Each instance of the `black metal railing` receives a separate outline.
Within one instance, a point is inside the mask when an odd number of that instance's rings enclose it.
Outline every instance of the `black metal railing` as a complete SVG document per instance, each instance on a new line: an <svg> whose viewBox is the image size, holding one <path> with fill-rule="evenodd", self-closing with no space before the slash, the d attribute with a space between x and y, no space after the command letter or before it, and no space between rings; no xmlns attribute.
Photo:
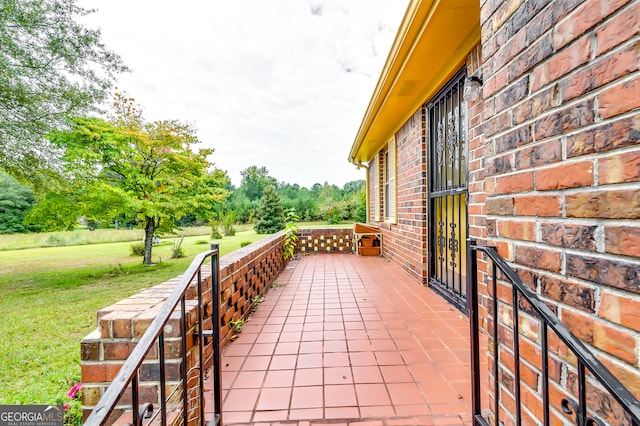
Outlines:
<svg viewBox="0 0 640 426"><path fill-rule="evenodd" d="M147 423L166 425L170 417L177 416L182 418L170 423L187 425L194 420L189 417L190 407L196 407L198 411L196 417L201 425L205 423L204 376L207 368L204 351L205 344L212 344L213 390L214 415L209 425L221 425L222 421L219 309L219 245L214 243L209 251L196 256L163 306L135 347L85 422L88 425L103 425L113 421L112 416L119 405L122 397L130 388L131 398L130 408L132 419L131 424L138 426ZM167 382L165 344L165 325L179 313L180 329L180 386L171 387ZM160 394L158 410L154 412L153 402L142 401L139 389L141 368L147 364L143 363L157 343L158 378ZM194 334L195 343L198 347L198 358L195 362L188 360L187 329L188 316L187 311L187 293L195 279L197 289L196 328ZM212 330L204 330L204 307L202 301L203 269L207 258L211 258L211 276ZM188 385L190 373L196 373L197 385ZM195 396L198 400L194 405L193 401L194 395L188 390L196 388ZM190 361L193 366L188 368Z"/></svg>
<svg viewBox="0 0 640 426"><path fill-rule="evenodd" d="M530 384L525 384L521 369L530 367L521 363L521 347L523 337L519 328L521 311L537 321L540 333L536 342L540 349L541 355L538 380L534 383L535 399L539 398L540 411L528 407L527 416L534 417L535 423L547 425L552 423L551 416L561 417L566 421L565 415L571 415L578 426L617 424L640 426L640 402L560 320L549 307L523 281L494 248L476 245L473 240L468 240L468 305L470 316L473 388L472 393L472 402L474 425L488 426L491 418L494 425L531 423L523 420L523 406L531 405L531 398L523 400L524 385L530 391ZM483 404L481 391L480 322L478 292L478 252L484 253L488 259L487 280L489 303L485 304L487 311L487 325L489 336L489 352L492 356L491 377L487 384L493 395L491 408ZM505 344L513 356L513 371L500 373L501 358L499 345ZM550 351L550 330L564 343L571 355L559 356L556 347ZM560 370L564 369L564 387L550 378L551 363L561 363ZM499 297L498 280L511 285L511 293L500 292L504 298ZM499 304L503 304L513 315L505 319L504 312L499 315ZM506 422L501 417L501 408L512 417ZM503 405L503 397L507 392L510 404ZM489 419L483 415L483 407L490 411ZM554 390L553 399L550 393L550 383ZM509 375L509 379L504 380L504 375ZM507 407L512 407L513 413Z"/></svg>

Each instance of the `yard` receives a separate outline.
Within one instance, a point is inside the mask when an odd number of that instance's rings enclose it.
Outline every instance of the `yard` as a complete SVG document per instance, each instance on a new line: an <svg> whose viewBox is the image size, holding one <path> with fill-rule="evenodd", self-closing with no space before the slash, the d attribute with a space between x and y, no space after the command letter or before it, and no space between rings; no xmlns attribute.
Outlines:
<svg viewBox="0 0 640 426"><path fill-rule="evenodd" d="M0 310L2 316L0 330L0 404L47 404L66 394L70 382L80 379L80 340L95 328L97 311L137 292L141 289L155 285L184 272L194 255L209 248L209 235L185 237L182 246L187 257L180 259L170 259L173 239L165 239L170 243L154 247L154 261L159 262L154 266L142 266L140 257L130 257L129 252L130 242L120 242L95 244L88 242L78 245L0 251ZM238 229L237 235L219 240L221 255L239 249L241 242L258 240L264 238L248 227Z"/></svg>

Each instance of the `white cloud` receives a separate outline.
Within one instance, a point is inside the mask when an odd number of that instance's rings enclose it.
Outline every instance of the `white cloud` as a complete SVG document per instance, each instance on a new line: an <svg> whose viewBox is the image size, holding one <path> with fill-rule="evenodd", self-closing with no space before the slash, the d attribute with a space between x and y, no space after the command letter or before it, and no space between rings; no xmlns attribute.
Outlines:
<svg viewBox="0 0 640 426"><path fill-rule="evenodd" d="M364 179L364 174L346 161L348 153L407 4L409 0L234 0L218 1L204 0L170 1L80 0L80 6L99 9L87 18L87 25L101 28L105 45L121 55L133 72L119 77L118 87L141 103L147 119L178 119L195 123L201 141L216 150L212 159L220 169L227 170L236 186L240 181L240 171L252 165L265 166L277 180L308 186L326 181L341 185L350 180Z"/></svg>

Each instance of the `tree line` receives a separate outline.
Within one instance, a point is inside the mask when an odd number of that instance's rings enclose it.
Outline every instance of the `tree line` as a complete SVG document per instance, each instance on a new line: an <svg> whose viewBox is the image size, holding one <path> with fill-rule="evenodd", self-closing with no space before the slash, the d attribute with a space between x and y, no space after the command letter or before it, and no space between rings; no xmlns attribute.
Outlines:
<svg viewBox="0 0 640 426"><path fill-rule="evenodd" d="M307 188L276 181L265 167L252 166L242 171L242 182L237 188L232 185L227 173L210 162L213 150L202 148L192 125L174 120L147 121L133 98L112 91L117 74L129 71L119 56L102 45L100 30L85 29L77 19L92 12L78 7L73 0L9 0L0 5L0 233L48 231L72 229L80 216L90 224L122 224L144 228L144 263L150 263L153 237L181 226L204 223L231 228L236 223L255 223L258 232L274 232L280 225L280 217L293 208L303 220L325 220L331 223L364 218L364 185L362 181L350 182L342 188L326 183ZM110 97L114 97L108 112L97 108Z"/></svg>
<svg viewBox="0 0 640 426"><path fill-rule="evenodd" d="M133 98L117 92L110 112L104 118L88 117L70 117L66 126L45 135L50 145L60 152L56 179L49 182L47 189L38 196L5 172L0 175L0 233L71 230L77 226L79 216L93 226L98 224L144 228L144 263L150 264L154 237L171 232L182 226L211 224L215 238L221 224L228 236L236 223L254 223L257 233L274 233L284 228L285 211L293 209L298 217L308 221L324 220L330 223L364 219L364 181L349 182L342 188L326 183L307 188L278 181L270 175L266 167L251 166L241 172L242 180L239 188L233 186L226 172L214 166L209 160L214 150L193 147L199 142L193 127L175 120L147 122Z"/></svg>

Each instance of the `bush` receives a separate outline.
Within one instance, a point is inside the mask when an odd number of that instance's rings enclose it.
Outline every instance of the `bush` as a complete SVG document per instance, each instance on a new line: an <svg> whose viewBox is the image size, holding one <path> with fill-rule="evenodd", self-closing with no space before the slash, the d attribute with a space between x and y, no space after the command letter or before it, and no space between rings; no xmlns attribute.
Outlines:
<svg viewBox="0 0 640 426"><path fill-rule="evenodd" d="M55 404L64 406L64 425L78 426L82 425L83 416L81 394L82 382L71 382L73 385L65 397L59 396L55 398Z"/></svg>
<svg viewBox="0 0 640 426"><path fill-rule="evenodd" d="M145 248L144 243L140 242L136 243L132 243L130 246L130 256L144 256L144 250Z"/></svg>
<svg viewBox="0 0 640 426"><path fill-rule="evenodd" d="M293 258L297 244L298 238L297 234L298 230L297 222L299 221L299 218L294 207L286 211L285 216L286 223L284 231L285 235L285 240L283 244L284 251L283 255L285 260Z"/></svg>
<svg viewBox="0 0 640 426"><path fill-rule="evenodd" d="M214 220L210 220L211 231L211 235L210 233L212 239L222 239L223 237L219 230L220 222Z"/></svg>
<svg viewBox="0 0 640 426"><path fill-rule="evenodd" d="M175 259L180 258L184 258L185 254L184 250L181 246L185 236L181 236L181 237L175 240L174 241L172 249L172 255L171 257Z"/></svg>
<svg viewBox="0 0 640 426"><path fill-rule="evenodd" d="M193 244L196 245L208 245L209 243L209 241L205 240L198 240Z"/></svg>
<svg viewBox="0 0 640 426"><path fill-rule="evenodd" d="M224 234L226 236L234 236L236 232L234 225L236 221L236 216L235 212L231 211L225 214L222 222Z"/></svg>
<svg viewBox="0 0 640 426"><path fill-rule="evenodd" d="M49 235L45 242L46 247L47 246L65 246L66 244L66 239L62 236L58 234L52 234L50 235Z"/></svg>
<svg viewBox="0 0 640 426"><path fill-rule="evenodd" d="M244 247L251 244L251 241L243 241L240 243L240 247Z"/></svg>

